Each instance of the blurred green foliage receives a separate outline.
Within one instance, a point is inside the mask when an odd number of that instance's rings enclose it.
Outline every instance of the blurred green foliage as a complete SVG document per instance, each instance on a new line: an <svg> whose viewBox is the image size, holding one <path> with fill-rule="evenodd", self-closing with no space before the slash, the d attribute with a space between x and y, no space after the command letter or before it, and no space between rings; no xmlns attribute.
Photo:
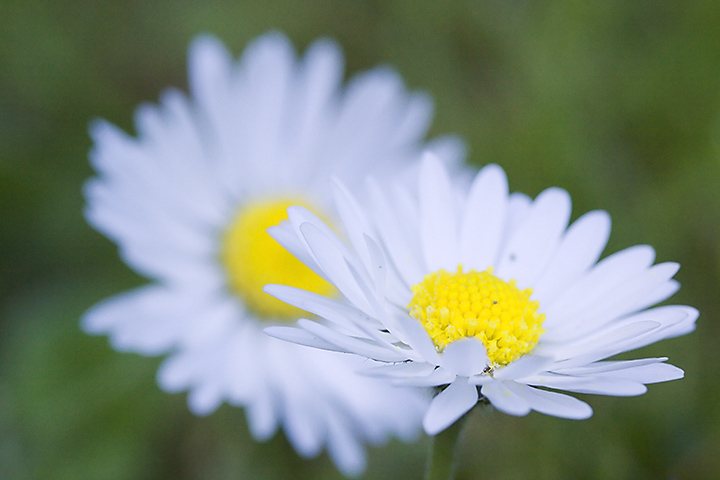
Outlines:
<svg viewBox="0 0 720 480"><path fill-rule="evenodd" d="M659 261L678 261L683 267L676 277L684 286L672 301L696 306L701 312L697 333L644 348L643 355L665 356L687 371L685 380L652 386L646 395L635 398L588 398L596 413L589 421L574 422L533 414L521 419L497 413L472 418L461 452L459 478L514 479L712 479L720 477L720 358L714 354L720 335L718 323L720 272L720 1L667 2L610 0L603 2L377 0L373 1L99 1L3 0L0 11L0 479L173 479L340 478L326 456L310 461L300 460L280 434L266 444L252 441L241 410L225 406L207 418L196 418L186 410L184 395L164 395L153 382L159 360L111 351L105 338L85 336L78 328L78 317L96 301L144 282L120 262L113 244L84 224L81 187L89 175L87 125L100 116L132 132L132 114L138 103L155 101L166 86L186 87L185 56L190 38L203 31L217 34L237 56L250 39L272 28L284 31L301 50L319 36L332 36L344 46L349 74L381 64L395 66L412 89L426 89L437 101L433 133L458 132L468 140L471 163L500 163L508 173L512 189L535 195L552 184L566 188L573 197L575 217L590 209L605 208L613 217L613 234L606 253L640 243L655 245ZM414 444L393 443L370 452L368 479L420 478L428 438Z"/></svg>

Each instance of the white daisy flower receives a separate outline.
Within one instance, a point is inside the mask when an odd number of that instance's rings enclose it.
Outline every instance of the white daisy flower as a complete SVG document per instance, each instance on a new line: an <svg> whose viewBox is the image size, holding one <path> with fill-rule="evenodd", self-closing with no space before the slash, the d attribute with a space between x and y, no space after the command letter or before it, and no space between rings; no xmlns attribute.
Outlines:
<svg viewBox="0 0 720 480"><path fill-rule="evenodd" d="M263 327L297 320L303 313L261 292L267 282L287 283L332 297L334 288L301 264L264 232L285 217L288 205L299 204L315 209L331 221L335 214L328 190L330 174L350 181L369 172L397 172L420 151L431 116L431 103L425 95L407 92L397 74L383 67L355 77L342 87L343 59L338 47L328 39L315 42L299 60L287 38L272 32L251 43L238 63L217 39L206 36L194 40L189 53L190 98L173 89L163 94L159 106L141 106L136 115L138 138L132 138L107 122L94 123L91 133L96 145L90 159L99 176L86 183L87 221L117 243L123 260L154 283L104 301L86 313L81 324L88 333L108 335L115 349L151 355L168 354L157 375L160 386L168 392L189 391L189 407L196 414L212 413L223 401L245 407L253 436L266 440L281 425L293 446L303 456L316 456L325 445L341 472L352 475L361 472L365 463L363 443L379 444L392 435L408 440L416 435L428 400L413 389L399 389L382 381L353 374L363 359L301 347L266 336ZM457 161L463 154L460 142L448 136L430 144L449 161Z"/></svg>
<svg viewBox="0 0 720 480"><path fill-rule="evenodd" d="M525 415L532 410L564 418L583 419L593 415L588 403L551 390L621 396L644 394L647 384L681 378L684 372L656 357L617 362L606 358L692 331L699 312L685 305L648 308L672 295L680 286L672 278L678 269L676 262L653 265L654 251L650 246L635 246L598 261L609 237L610 220L606 211L590 211L568 226L572 204L567 191L550 187L533 200L522 194L510 194L503 169L493 164L482 169L470 185L454 183L447 171L433 158L424 158L415 192L397 186L387 190L370 181L371 201L362 207L338 181L335 186L336 203L351 245L344 244L321 220L300 206L289 208L289 220L270 232L307 265L339 289L352 307L314 293L276 284L265 287L269 294L327 319L327 324L301 319L297 327L279 326L266 329L272 336L323 349L347 352L386 363L366 373L392 379L395 384L442 388L427 410L422 425L431 436L450 426L482 399L509 415Z"/></svg>

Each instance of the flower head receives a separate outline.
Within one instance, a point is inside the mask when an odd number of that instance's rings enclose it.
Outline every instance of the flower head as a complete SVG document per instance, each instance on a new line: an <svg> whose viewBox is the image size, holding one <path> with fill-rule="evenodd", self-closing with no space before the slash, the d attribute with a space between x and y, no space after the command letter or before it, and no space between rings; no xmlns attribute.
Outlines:
<svg viewBox="0 0 720 480"><path fill-rule="evenodd" d="M613 362L609 357L693 330L699 312L688 306L652 306L674 294L679 284L672 278L679 266L673 262L653 265L654 251L650 246L634 246L598 261L610 234L610 219L605 211L588 212L570 225L570 196L563 190L550 187L533 200L522 194L509 194L504 171L493 164L481 169L470 185L455 181L430 154L422 163L415 191L369 183L371 201L363 206L337 181L334 195L351 245L346 245L318 218L300 207L289 208L289 221L271 229L274 236L343 294L352 306L312 293L281 285L268 285L265 290L280 299L326 318L326 324L300 319L298 327L280 326L266 329L271 335L318 348L349 352L385 363L365 371L369 375L391 379L394 384L441 388L429 407L422 422L427 433L436 434L454 423L483 397L502 412L523 416L532 410L560 417L580 419L593 415L589 404L558 391L624 396L644 394L647 384L681 378L683 371L664 362L666 357Z"/></svg>
<svg viewBox="0 0 720 480"><path fill-rule="evenodd" d="M299 454L313 457L325 446L343 473L356 474L364 467L364 442L380 443L392 434L407 439L416 434L427 398L354 373L362 359L300 347L264 335L264 326L286 323L306 314L263 293L265 283L282 282L333 298L336 289L277 245L265 230L285 217L288 205L300 204L312 209L332 224L337 215L325 186L332 174L349 182L371 173L399 172L420 151L432 110L426 95L407 92L395 72L382 68L354 77L345 88L342 84L342 55L333 41L317 40L299 60L285 36L272 32L252 42L237 63L217 39L203 35L193 42L189 56L190 97L172 89L163 95L159 106L141 106L136 115L138 138L132 138L106 122L95 122L91 131L95 146L90 159L99 176L86 183L87 221L116 242L125 262L154 283L104 301L86 313L82 323L86 332L109 335L115 349L152 355L169 354L157 375L160 386L170 392L188 390L190 410L201 415L212 412L224 401L245 407L252 433L262 439L271 436L280 424ZM429 145L451 161L462 156L462 147L456 139L442 138Z"/></svg>

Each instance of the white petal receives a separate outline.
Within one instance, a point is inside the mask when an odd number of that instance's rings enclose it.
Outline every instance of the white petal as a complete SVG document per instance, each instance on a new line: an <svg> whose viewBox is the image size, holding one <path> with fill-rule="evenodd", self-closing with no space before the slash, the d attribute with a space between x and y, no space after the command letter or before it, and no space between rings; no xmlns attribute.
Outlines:
<svg viewBox="0 0 720 480"><path fill-rule="evenodd" d="M385 306L384 290L381 286L374 283L373 280L378 280L378 277L383 275L383 271L385 264L380 260L379 264L369 265L372 269L371 273L364 269L360 270L346 259L346 265L354 280L356 285L361 291L370 308L368 312L373 318L383 318L387 317Z"/></svg>
<svg viewBox="0 0 720 480"><path fill-rule="evenodd" d="M388 364L377 366L362 370L361 374L376 377L398 379L416 377L418 376L423 377L428 375L434 371L436 367L433 365L427 363L415 362L404 362L406 363Z"/></svg>
<svg viewBox="0 0 720 480"><path fill-rule="evenodd" d="M201 35L194 39L189 49L188 56L188 71L190 90L192 96L205 111L210 118L218 118L221 114L217 111L223 109L223 103L229 94L228 87L228 82L231 76L232 57L224 45L216 37L209 35Z"/></svg>
<svg viewBox="0 0 720 480"><path fill-rule="evenodd" d="M365 468L366 464L366 455L363 447L358 438L357 432L353 431L353 427L349 421L342 419L336 415L327 415L328 433L327 443L329 455L338 468L345 476L352 477L359 476Z"/></svg>
<svg viewBox="0 0 720 480"><path fill-rule="evenodd" d="M629 248L611 255L600 262L585 275L561 294L548 303L543 305L543 310L547 316L544 326L548 330L557 326L564 325L584 311L590 311L593 305L603 302L606 298L607 292L619 283L638 274L648 268L652 263L655 257L654 251L650 246L641 245Z"/></svg>
<svg viewBox="0 0 720 480"><path fill-rule="evenodd" d="M684 377L684 370L669 364L660 363L658 364L645 365L599 374L614 379L620 378L638 382L645 384L655 383L669 381L679 379Z"/></svg>
<svg viewBox="0 0 720 480"><path fill-rule="evenodd" d="M657 287L652 291L644 294L642 298L635 304L629 307L628 311L639 311L641 310L657 304L673 296L680 288L680 283L672 278Z"/></svg>
<svg viewBox="0 0 720 480"><path fill-rule="evenodd" d="M518 226L509 239L499 258L495 275L506 280L515 279L522 288L532 285L536 280L557 248L569 220L571 205L570 198L566 191L558 188L550 188L541 193L533 203L523 223Z"/></svg>
<svg viewBox="0 0 720 480"><path fill-rule="evenodd" d="M508 385L514 382L498 380L484 384L481 389L481 394L488 399L495 408L504 413L517 416L523 416L528 414L532 410L526 400L509 389Z"/></svg>
<svg viewBox="0 0 720 480"><path fill-rule="evenodd" d="M465 267L481 271L494 264L499 253L500 243L504 229L508 192L507 179L503 170L498 165L487 165L476 176L466 201L464 214L461 221L459 253L460 261Z"/></svg>
<svg viewBox="0 0 720 480"><path fill-rule="evenodd" d="M118 243L124 261L144 275L175 284L201 285L205 281L213 281L213 261L216 244L213 232L204 225L198 226L189 213L178 214L175 210L183 210L182 206L167 207L153 197L146 199L134 191L123 186L114 186L101 179L93 179L85 185L85 195L89 204L85 213L89 223Z"/></svg>
<svg viewBox="0 0 720 480"><path fill-rule="evenodd" d="M607 302L606 307L597 314L609 317L618 317L630 314L653 305L658 295L658 291L663 291L662 296L667 291L671 292L675 289L675 285L671 283L671 279L679 269L679 264L672 262L666 262L651 267L641 274L618 286L609 293L613 300Z"/></svg>
<svg viewBox="0 0 720 480"><path fill-rule="evenodd" d="M403 165L419 150L416 145L406 143L413 135L415 142L419 141L427 126L428 117L432 110L425 94L411 94L407 101L401 97L405 87L396 72L382 67L357 77L348 85L347 94L342 100L340 115L334 125L335 129L331 133L334 147L345 156L346 166L355 166L355 169L347 169L345 180L359 178L359 174L369 171L366 163L370 162L376 175L384 177L398 171L392 167ZM373 141L361 141L369 138Z"/></svg>
<svg viewBox="0 0 720 480"><path fill-rule="evenodd" d="M671 305L647 310L622 320L618 321L578 342L574 343L571 348L578 348L559 368L567 368L573 366L578 366L604 359L623 352L633 350L672 336L676 333L683 332L693 326L698 314L697 310L690 307ZM581 346L584 341L585 347ZM540 348L540 343L536 349Z"/></svg>
<svg viewBox="0 0 720 480"><path fill-rule="evenodd" d="M583 337L612 322L614 319L624 317L650 305L648 300L653 301L657 298L659 292L665 293L669 290L665 286L675 287L668 283L679 267L676 263L663 263L652 267L619 283L607 292L604 298L600 300L594 305L590 306L584 311L576 313L573 319L564 323L562 327L556 326L546 340L560 341Z"/></svg>
<svg viewBox="0 0 720 480"><path fill-rule="evenodd" d="M525 194L517 192L512 192L508 198L507 213L506 215L507 219L503 235L505 241L513 236L518 227L524 223L530 211L532 200Z"/></svg>
<svg viewBox="0 0 720 480"><path fill-rule="evenodd" d="M112 297L92 307L82 318L82 327L86 332L94 334L109 334L114 347L122 351L133 351L147 355L155 355L165 352L175 344L184 325L193 318L192 310L198 300L189 295L183 295L178 291L156 286L147 286Z"/></svg>
<svg viewBox="0 0 720 480"><path fill-rule="evenodd" d="M317 263L300 236L299 238L289 221L283 221L279 224L268 228L267 233L279 244L286 250L323 279L328 280L324 272Z"/></svg>
<svg viewBox="0 0 720 480"><path fill-rule="evenodd" d="M186 327L181 331L181 335L178 346L181 349L188 348L192 349L205 346L220 341L224 338L231 335L243 318L238 305L234 298L227 296L223 296L210 303L203 305L204 309L202 313L202 322L194 318L192 322L188 322Z"/></svg>
<svg viewBox="0 0 720 480"><path fill-rule="evenodd" d="M262 388L258 388L255 392L255 399L244 407L249 428L254 438L263 441L269 440L277 430L279 424L279 420L276 410L276 406L274 400L266 389Z"/></svg>
<svg viewBox="0 0 720 480"><path fill-rule="evenodd" d="M326 440L326 426L323 420L324 415L310 399L296 395L287 395L283 397L286 403L284 410L283 426L288 440L299 454L306 458L311 458L319 454L323 444Z"/></svg>
<svg viewBox="0 0 720 480"><path fill-rule="evenodd" d="M431 97L424 93L420 92L415 92L410 95L409 101L399 109L401 117L393 129L393 143L398 146L403 146L422 137L429 128L433 110L433 102Z"/></svg>
<svg viewBox="0 0 720 480"><path fill-rule="evenodd" d="M349 252L345 244L338 238L336 233L320 218L313 212L308 209L298 205L294 205L287 208L288 220L298 236L302 239L300 227L305 224L313 225L317 229L324 235L333 242L335 248L346 254Z"/></svg>
<svg viewBox="0 0 720 480"><path fill-rule="evenodd" d="M454 341L446 346L440 356L442 367L457 375L467 377L481 373L485 369L489 362L487 355L487 351L482 341L474 337L469 337Z"/></svg>
<svg viewBox="0 0 720 480"><path fill-rule="evenodd" d="M471 409L477 402L478 398L477 387L468 383L466 378L460 377L434 398L423 420L423 425L425 432L429 435L436 435L447 428Z"/></svg>
<svg viewBox="0 0 720 480"><path fill-rule="evenodd" d="M281 285L265 285L263 291L284 302L325 319L348 331L362 333L370 337L379 338L376 332L384 328L379 321L346 303L330 299L324 296L293 287Z"/></svg>
<svg viewBox="0 0 720 480"><path fill-rule="evenodd" d="M696 326L696 322L699 312L695 309L691 307L685 307L688 311L687 317L673 325L669 326L662 331L651 343L664 339L674 338L674 337L687 334L695 330ZM650 343L646 343L647 346Z"/></svg>
<svg viewBox="0 0 720 480"><path fill-rule="evenodd" d="M133 165L126 165L127 174L113 174L113 180L123 182L123 188L131 188L142 206L138 213L142 212L149 206L158 205L166 212L171 213L179 219L188 219L195 225L219 225L227 214L227 202L217 185L213 170L214 142L209 141L202 126L202 119L197 118L194 105L179 91L172 89L162 94L160 108L137 109L137 129L141 136L141 150ZM128 160L122 156L118 156L117 160ZM176 187L183 184L182 190Z"/></svg>
<svg viewBox="0 0 720 480"><path fill-rule="evenodd" d="M176 393L191 386L195 378L208 362L207 358L196 362L197 356L192 354L192 352L181 352L166 358L161 365L157 373L157 381L161 389L171 393Z"/></svg>
<svg viewBox="0 0 720 480"><path fill-rule="evenodd" d="M335 204L350 242L363 261L366 265L370 263L369 253L366 247L365 237L372 232L362 209L357 201L343 184L334 179L332 187Z"/></svg>
<svg viewBox="0 0 720 480"><path fill-rule="evenodd" d="M387 284L388 275L391 274L389 266L382 249L375 240L376 239L364 234L364 241L368 254L368 262L366 268L373 282L374 291L374 295L379 299L384 297L386 288L389 289Z"/></svg>
<svg viewBox="0 0 720 480"><path fill-rule="evenodd" d="M427 362L436 365L440 365L441 361L440 357L432 340L423 326L415 319L407 315L398 315L396 319L401 330L397 334L401 340L411 347L415 351Z"/></svg>
<svg viewBox="0 0 720 480"><path fill-rule="evenodd" d="M581 358L597 351L614 350L635 339L640 338L647 333L660 328L661 324L655 316L649 319L644 316L640 318L632 317L616 323L600 331L582 338L576 341L554 345L545 343L539 343L535 350L536 354L552 356L559 360L566 359Z"/></svg>
<svg viewBox="0 0 720 480"><path fill-rule="evenodd" d="M398 348L392 349L358 338L351 337L335 331L313 321L305 319L299 319L297 325L312 334L329 343L338 346L340 351L356 354L367 358L374 359L379 361L392 362L404 361L408 358L407 353Z"/></svg>
<svg viewBox="0 0 720 480"><path fill-rule="evenodd" d="M421 252L417 246L420 242L412 242L413 233L419 235L419 232L413 232L403 224L403 219L407 222L409 218L401 219L396 214L396 209L389 208L392 203L388 200L385 194L375 181L370 181L368 185L375 223L389 257L407 285L411 285L422 279L424 271Z"/></svg>
<svg viewBox="0 0 720 480"><path fill-rule="evenodd" d="M292 287L279 285L266 285L262 290L276 298L329 321L336 325L341 332L348 335L362 337L372 340L379 345L395 349L391 346L398 340L385 331L384 325L374 318L346 303L329 299L324 296ZM302 341L290 340L296 343L309 344ZM271 336L278 336L270 331ZM333 350L336 348L328 348L324 348Z"/></svg>
<svg viewBox="0 0 720 480"><path fill-rule="evenodd" d="M585 419L591 417L593 412L591 408L588 404L570 396L538 389L513 382L507 382L508 389L525 400L532 409L545 414L563 418L574 419Z"/></svg>
<svg viewBox="0 0 720 480"><path fill-rule="evenodd" d="M594 375L647 365L663 362L667 360L666 356L665 357L653 358L639 359L627 361L604 361L593 363L578 367L564 368L552 368L553 372L565 375L577 376L588 375Z"/></svg>
<svg viewBox="0 0 720 480"><path fill-rule="evenodd" d="M244 119L252 119L243 123L242 138L244 146L243 167L248 177L235 180L244 183L252 192L264 192L271 191L270 177L262 172L277 170L288 161L278 155L279 146L284 144L282 125L286 120L288 101L291 90L292 73L295 67L295 57L292 46L286 37L277 33L271 33L248 45L242 55L239 73L246 94L244 108Z"/></svg>
<svg viewBox="0 0 720 480"><path fill-rule="evenodd" d="M467 155L467 145L463 139L456 135L445 135L440 137L436 137L426 144L425 149L431 152L437 157L445 161L445 164L451 167L460 167Z"/></svg>
<svg viewBox="0 0 720 480"><path fill-rule="evenodd" d="M423 376L416 376L393 380L393 384L396 385L406 387L433 387L450 384L456 380L457 376L453 373L442 368L435 368L430 374Z"/></svg>
<svg viewBox="0 0 720 480"><path fill-rule="evenodd" d="M297 71L288 109L287 118L293 120L284 122L286 140L282 154L285 158L294 160L288 165L286 181L291 185L297 185L317 179L317 171L323 170L330 174L335 168L333 162L319 154L318 149L327 141L325 137L333 120L336 97L342 79L343 67L343 59L338 45L331 40L322 39L313 43L308 49Z"/></svg>
<svg viewBox="0 0 720 480"><path fill-rule="evenodd" d="M320 266L331 283L356 307L371 315L375 312L363 292L356 282L352 274L349 270L346 261L351 261L337 246L335 239L328 237L314 225L306 223L300 226L301 234L309 246L315 259Z"/></svg>
<svg viewBox="0 0 720 480"><path fill-rule="evenodd" d="M468 382L476 386L480 386L496 381L494 378L489 375L485 374L481 374L479 375L475 375L468 378Z"/></svg>
<svg viewBox="0 0 720 480"><path fill-rule="evenodd" d="M632 396L644 394L648 389L641 383L625 379L597 377L576 377L564 375L558 375L550 373L546 373L524 378L523 382L533 386L544 387L581 393L617 396Z"/></svg>
<svg viewBox="0 0 720 480"><path fill-rule="evenodd" d="M533 289L533 299L538 300L542 305L555 294L577 278L597 262L608 240L610 232L610 217L605 211L593 211L584 215L572 224L564 235L555 255Z"/></svg>
<svg viewBox="0 0 720 480"><path fill-rule="evenodd" d="M446 171L439 161L430 154L426 154L423 158L419 181L419 202L421 213L421 239L427 271L435 271L442 268L453 272L457 267L457 232L456 205L454 199L454 192Z"/></svg>
<svg viewBox="0 0 720 480"><path fill-rule="evenodd" d="M546 367L551 363L551 359L536 355L526 355L518 359L503 367L495 369L493 376L499 380L513 380L522 378L533 374L540 371Z"/></svg>
<svg viewBox="0 0 720 480"><path fill-rule="evenodd" d="M264 329L265 333L274 338L285 341L304 346L326 350L346 353L346 351L340 347L321 339L307 331L299 328L286 326L271 326Z"/></svg>
<svg viewBox="0 0 720 480"><path fill-rule="evenodd" d="M205 383L189 392L188 399L188 407L194 414L202 416L207 415L213 412L222 404L223 400L224 394L217 385L209 383Z"/></svg>

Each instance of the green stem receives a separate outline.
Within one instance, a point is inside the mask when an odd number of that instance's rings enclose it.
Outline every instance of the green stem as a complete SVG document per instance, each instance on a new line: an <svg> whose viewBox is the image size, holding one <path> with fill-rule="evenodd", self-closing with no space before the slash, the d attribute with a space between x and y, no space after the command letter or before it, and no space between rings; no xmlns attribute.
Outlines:
<svg viewBox="0 0 720 480"><path fill-rule="evenodd" d="M455 478L456 460L459 442L470 412L468 412L449 427L432 438L429 452L425 478L427 480L451 480Z"/></svg>

